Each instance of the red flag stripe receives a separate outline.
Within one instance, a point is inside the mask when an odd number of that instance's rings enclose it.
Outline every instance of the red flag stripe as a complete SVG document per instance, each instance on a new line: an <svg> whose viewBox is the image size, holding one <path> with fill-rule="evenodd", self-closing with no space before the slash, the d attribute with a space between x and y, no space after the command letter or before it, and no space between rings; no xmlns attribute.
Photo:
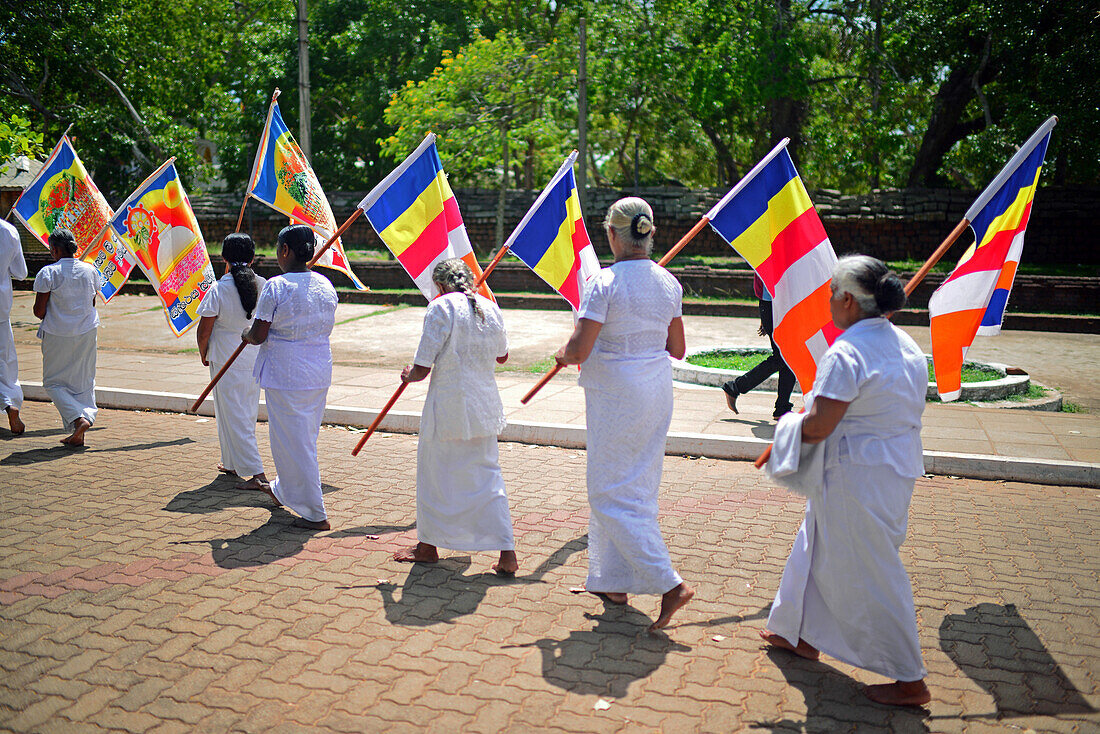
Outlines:
<svg viewBox="0 0 1100 734"><path fill-rule="evenodd" d="M771 247L771 254L755 269L770 291L774 293L774 286L793 263L819 245L827 236L816 210L811 207L797 217L774 238Z"/></svg>

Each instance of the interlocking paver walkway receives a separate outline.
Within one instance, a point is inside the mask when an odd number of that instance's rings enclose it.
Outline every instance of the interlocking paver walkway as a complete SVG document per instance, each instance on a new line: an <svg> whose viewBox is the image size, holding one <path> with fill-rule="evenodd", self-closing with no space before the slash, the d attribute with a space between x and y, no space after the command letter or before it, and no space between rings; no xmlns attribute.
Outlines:
<svg viewBox="0 0 1100 734"><path fill-rule="evenodd" d="M890 710L863 700L857 685L877 678L826 658L816 664L761 647L757 638L803 510L800 499L770 485L749 463L669 457L662 487L662 522L674 564L698 592L665 635L644 633L658 599L636 597L628 608L604 608L596 598L566 591L584 580L586 515L583 451L502 443L501 462L508 486L522 568L511 582L489 574L493 554L448 553L438 566L396 565L389 554L415 537L415 437L379 433L355 460L349 454L358 432L323 427L318 447L333 531L316 533L291 529L289 514L215 476L217 441L214 421L190 416L103 410L83 453L61 448L57 414L49 404L27 403L28 435L0 441L0 729L21 732L283 732L714 731L903 732L1100 731L1100 501L1097 490L932 477L917 481L904 559L914 583L922 646L935 699L927 709ZM266 431L260 430L261 451L269 462Z"/></svg>

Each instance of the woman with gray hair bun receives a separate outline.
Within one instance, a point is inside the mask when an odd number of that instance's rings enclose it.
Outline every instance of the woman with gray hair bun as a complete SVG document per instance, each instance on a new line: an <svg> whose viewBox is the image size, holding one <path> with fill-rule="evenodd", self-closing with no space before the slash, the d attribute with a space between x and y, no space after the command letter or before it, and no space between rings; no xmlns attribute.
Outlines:
<svg viewBox="0 0 1100 734"><path fill-rule="evenodd" d="M682 289L676 278L649 258L655 228L652 209L643 199L632 197L619 200L609 208L604 225L615 263L593 276L585 290L574 333L556 356L558 364L583 364L579 384L585 389L587 437L587 485L590 508L588 551L590 569L584 589L612 603L625 604L629 594L661 594L659 615L650 630L662 629L695 593L674 570L658 522L658 492L673 400L670 355L682 360L686 349L682 317Z"/></svg>
<svg viewBox="0 0 1100 734"><path fill-rule="evenodd" d="M911 583L898 553L906 534L908 511L916 478L924 473L920 429L928 380L926 359L914 341L885 318L904 305L906 298L901 281L880 260L860 255L841 258L832 275L830 306L834 324L844 331L820 360L805 413L784 415L777 427L774 447L767 468L769 475L807 496L806 513L787 563L762 638L768 643L816 661L821 651L849 664L892 678L896 682L865 687L867 697L887 705L922 705L930 701L920 648Z"/></svg>
<svg viewBox="0 0 1100 734"><path fill-rule="evenodd" d="M507 360L508 344L501 311L494 302L476 293L474 275L460 258L442 261L432 270L432 279L442 295L430 302L424 320L424 329L413 363L404 368L401 378L405 383L431 378L422 414L417 453L417 545L394 554L396 561L431 563L438 561L438 547L468 552L499 551L499 559L491 568L499 575L513 577L518 567L508 500L500 467L497 437L505 424L502 402L495 381L494 366Z"/></svg>

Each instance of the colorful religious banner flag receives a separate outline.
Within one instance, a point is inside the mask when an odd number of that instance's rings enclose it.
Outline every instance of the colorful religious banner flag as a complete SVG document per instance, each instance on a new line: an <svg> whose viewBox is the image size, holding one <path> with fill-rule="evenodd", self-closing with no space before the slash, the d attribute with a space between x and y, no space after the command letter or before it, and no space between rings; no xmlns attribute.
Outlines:
<svg viewBox="0 0 1100 734"><path fill-rule="evenodd" d="M481 269L476 259L454 195L450 187L435 145L436 135L429 133L415 151L369 193L358 205L388 248L402 265L428 300L440 295L431 278L432 270L438 262L452 258L460 258L466 262L476 278L480 276ZM479 291L488 298L493 296L484 283Z"/></svg>
<svg viewBox="0 0 1100 734"><path fill-rule="evenodd" d="M321 248L335 232L337 228L329 202L312 168L282 118L277 101L279 94L277 89L271 101L246 194L284 214L296 222L309 226L315 233L317 250ZM353 273L339 237L324 253L316 264L344 273L359 290L367 288Z"/></svg>
<svg viewBox="0 0 1100 734"><path fill-rule="evenodd" d="M585 227L573 170L577 152L573 151L541 193L504 245L510 252L521 260L569 302L575 312L579 310L585 284L589 278L599 272L600 265Z"/></svg>
<svg viewBox="0 0 1100 734"><path fill-rule="evenodd" d="M171 158L144 181L119 208L107 226L136 256L139 265L160 297L171 329L179 337L199 320L196 312L202 299L215 282L215 276L198 223Z"/></svg>
<svg viewBox="0 0 1100 734"><path fill-rule="evenodd" d="M956 400L961 392L961 372L966 353L976 335L993 335L999 333L1009 295L1021 256L1027 224L1050 136L1057 119L1052 116L1031 136L965 214L976 239L966 251L951 274L932 295L929 305L933 359L938 392L944 402Z"/></svg>
<svg viewBox="0 0 1100 734"><path fill-rule="evenodd" d="M755 270L773 297L773 337L785 361L795 374L804 393L812 388L818 361L840 332L833 324L829 306L831 278L837 259L820 219L786 149L788 140L784 139L761 161L706 215L711 225Z"/></svg>
<svg viewBox="0 0 1100 734"><path fill-rule="evenodd" d="M67 136L63 135L36 177L24 190L12 208L16 216L32 234L48 247L48 236L56 228L72 230L78 246L77 257L97 268L102 276L101 296L108 302L126 282L137 260L126 246L105 228L114 213L86 170Z"/></svg>

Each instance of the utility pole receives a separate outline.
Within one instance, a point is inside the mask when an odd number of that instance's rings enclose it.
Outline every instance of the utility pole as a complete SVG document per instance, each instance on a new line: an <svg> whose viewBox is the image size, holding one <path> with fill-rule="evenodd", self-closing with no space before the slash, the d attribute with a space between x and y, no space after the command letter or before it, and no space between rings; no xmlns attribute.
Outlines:
<svg viewBox="0 0 1100 734"><path fill-rule="evenodd" d="M311 112L308 43L308 23L307 0L297 0L298 54L298 68L299 114L300 130L298 138L299 145L307 160L311 159Z"/></svg>
<svg viewBox="0 0 1100 734"><path fill-rule="evenodd" d="M577 187L582 210L586 202L587 128L587 88L586 65L586 19L582 16L579 20L579 49L578 72L578 157L580 165L577 174Z"/></svg>

